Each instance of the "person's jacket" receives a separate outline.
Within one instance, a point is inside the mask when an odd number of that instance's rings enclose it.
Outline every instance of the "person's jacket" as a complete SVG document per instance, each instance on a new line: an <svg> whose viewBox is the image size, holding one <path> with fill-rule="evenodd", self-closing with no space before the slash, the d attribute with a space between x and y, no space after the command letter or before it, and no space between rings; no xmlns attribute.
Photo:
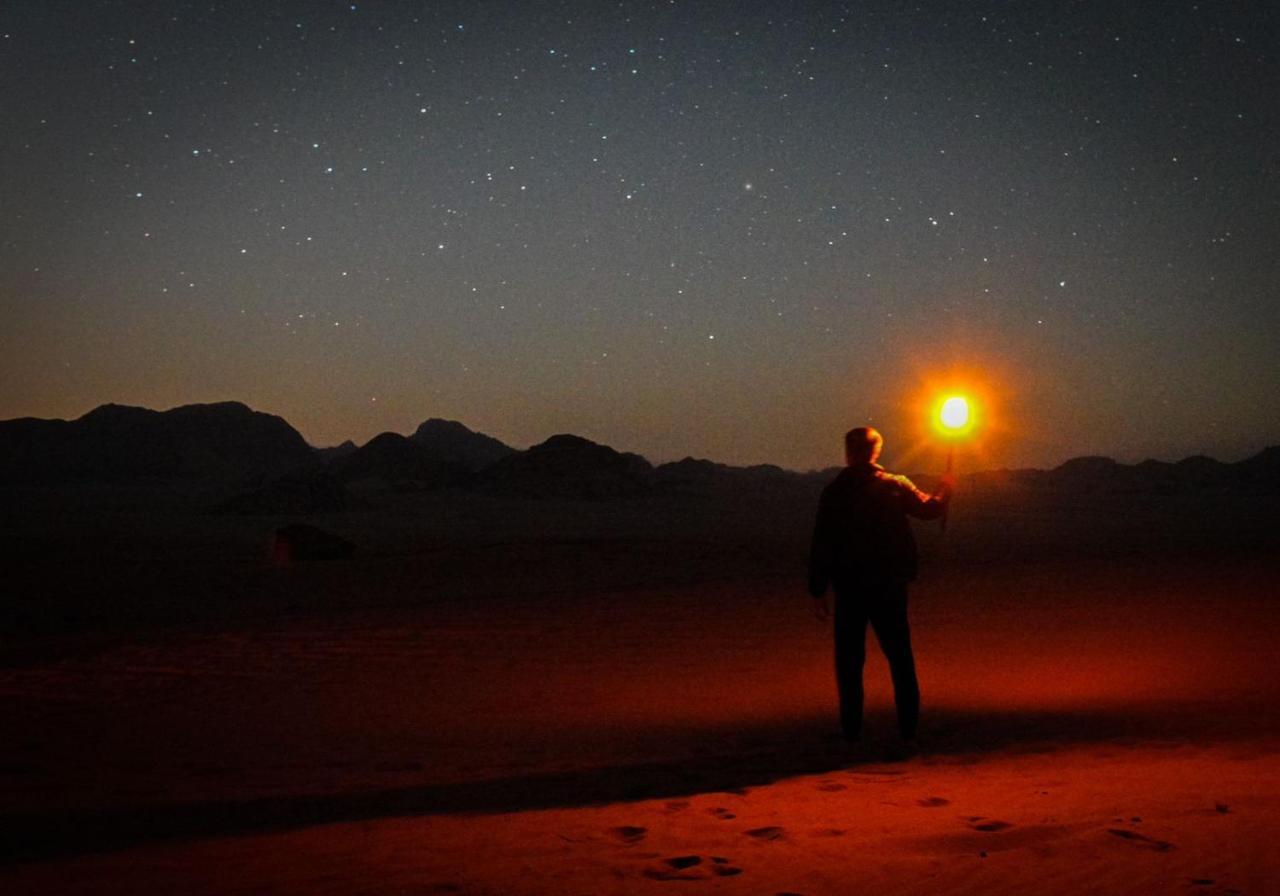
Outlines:
<svg viewBox="0 0 1280 896"><path fill-rule="evenodd" d="M890 474L876 464L865 463L847 466L822 492L814 530L810 557L809 590L813 597L822 597L830 583L838 589L857 586L861 584L911 581L917 575L917 547L907 516L933 520L943 514L948 497L945 492L935 496L924 495L906 476Z"/></svg>

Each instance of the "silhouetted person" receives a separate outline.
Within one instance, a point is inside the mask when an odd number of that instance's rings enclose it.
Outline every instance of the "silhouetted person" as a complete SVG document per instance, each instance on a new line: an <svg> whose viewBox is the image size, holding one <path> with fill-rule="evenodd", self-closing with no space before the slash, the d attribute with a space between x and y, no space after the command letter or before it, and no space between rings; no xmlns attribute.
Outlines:
<svg viewBox="0 0 1280 896"><path fill-rule="evenodd" d="M876 463L884 440L874 428L859 426L845 434L846 468L823 490L817 514L810 557L809 587L817 617L824 621L832 613L826 597L829 584L836 594L834 615L835 659L842 731L847 740L856 741L861 733L866 630L869 621L888 661L893 682L899 729L904 742L914 741L919 715L919 692L908 626L907 585L917 574L917 549L907 516L933 520L944 513L954 481L948 474L937 494L929 497L904 476L889 474Z"/></svg>

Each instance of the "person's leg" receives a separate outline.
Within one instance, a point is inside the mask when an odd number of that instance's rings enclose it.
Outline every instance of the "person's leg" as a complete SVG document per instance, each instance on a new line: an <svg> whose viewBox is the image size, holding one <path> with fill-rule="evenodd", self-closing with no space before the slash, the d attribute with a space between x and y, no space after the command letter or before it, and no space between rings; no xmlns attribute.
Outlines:
<svg viewBox="0 0 1280 896"><path fill-rule="evenodd" d="M906 741L915 738L918 723L920 696L909 632L906 585L887 585L877 599L868 601L869 619L888 662L894 687L895 699L900 734Z"/></svg>
<svg viewBox="0 0 1280 896"><path fill-rule="evenodd" d="M846 740L855 741L860 737L863 708L863 669L865 662L865 643L867 619L866 603L857 594L836 593L833 628L835 635L835 668L839 697L841 728Z"/></svg>

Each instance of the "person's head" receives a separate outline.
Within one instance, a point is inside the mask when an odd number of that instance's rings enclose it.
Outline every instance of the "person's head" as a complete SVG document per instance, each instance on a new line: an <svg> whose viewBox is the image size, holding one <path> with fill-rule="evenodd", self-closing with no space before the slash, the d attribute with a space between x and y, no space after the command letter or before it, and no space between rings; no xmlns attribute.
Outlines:
<svg viewBox="0 0 1280 896"><path fill-rule="evenodd" d="M879 457L883 444L883 438L878 431L870 427L857 427L847 432L845 436L845 445L846 461L848 465L867 463L874 463Z"/></svg>

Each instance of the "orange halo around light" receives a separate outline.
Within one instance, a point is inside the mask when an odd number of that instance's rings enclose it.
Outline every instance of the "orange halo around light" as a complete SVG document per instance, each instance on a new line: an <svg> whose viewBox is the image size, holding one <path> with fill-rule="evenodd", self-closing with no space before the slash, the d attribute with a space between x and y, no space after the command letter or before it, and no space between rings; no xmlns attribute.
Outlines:
<svg viewBox="0 0 1280 896"><path fill-rule="evenodd" d="M986 360L965 365L955 364L945 368L919 369L902 396L904 416L900 422L908 423L911 441L905 444L894 438L893 463L922 470L949 452L962 450L977 463L991 465L996 458L993 454L1009 436L1008 417L1004 412L1008 401L1007 384L1023 372L1009 370L996 361ZM962 426L954 428L944 424L942 413L948 399L961 398L968 410L968 415ZM954 422L961 422L951 413L947 417Z"/></svg>

